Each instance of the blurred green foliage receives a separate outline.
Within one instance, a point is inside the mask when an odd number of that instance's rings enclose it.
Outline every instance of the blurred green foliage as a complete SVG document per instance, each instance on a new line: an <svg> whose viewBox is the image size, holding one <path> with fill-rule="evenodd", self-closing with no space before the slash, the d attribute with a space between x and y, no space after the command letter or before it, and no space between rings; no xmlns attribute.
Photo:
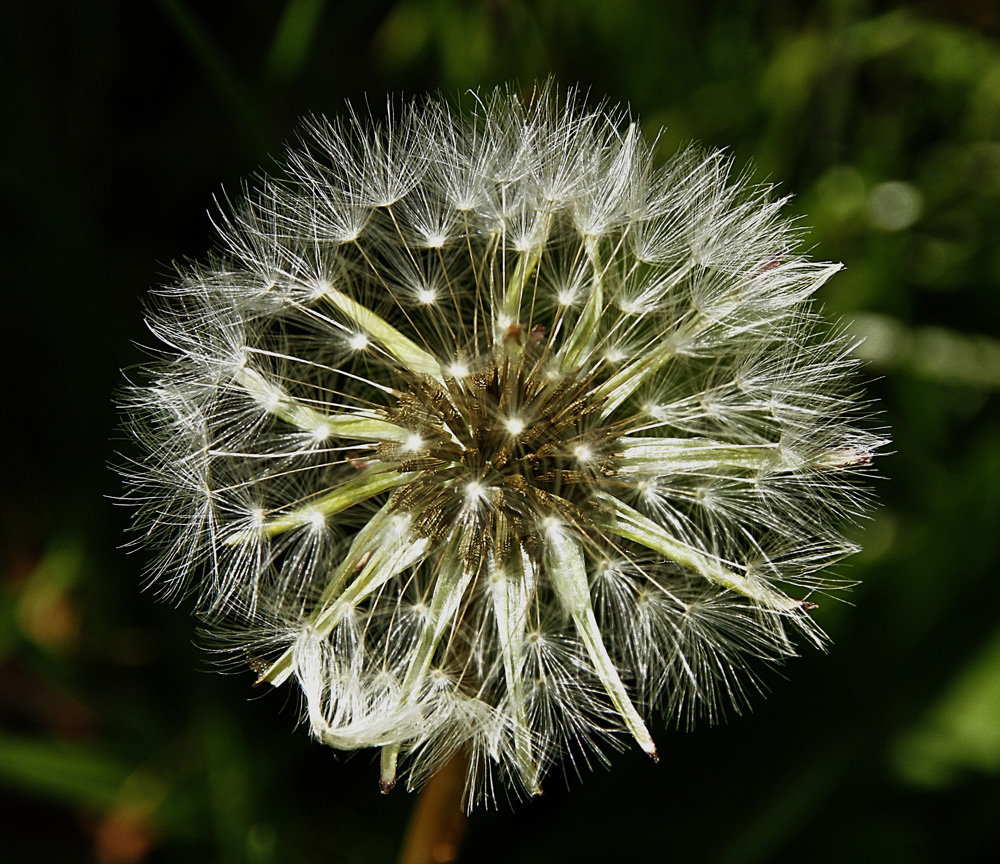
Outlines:
<svg viewBox="0 0 1000 864"><path fill-rule="evenodd" d="M201 254L210 236L204 210L223 182L229 190L280 151L302 113L343 111L344 98L381 100L384 91L460 90L554 75L631 106L665 155L690 138L729 148L737 167L790 192L815 255L848 264L820 298L832 313L853 321L896 452L881 460L880 509L857 533L867 549L844 573L863 582L843 604L830 599L817 614L836 642L829 655L810 654L769 679L775 692L750 715L688 734L659 728L661 765L621 753L610 772L550 784L544 799L473 817L464 860L538 862L642 859L701 862L982 861L1000 854L1000 590L995 576L1000 560L1000 8L985 0L899 4L849 0L699 3L694 0L456 0L229 2L92 0L4 6L0 74L6 362L0 601L0 812L4 861L377 862L393 860L411 801L401 792L381 799L367 753L347 760L308 741L284 695L256 693L248 676L219 677L195 647L189 617L138 591L141 557L121 552L126 516L108 503L117 483L105 466L117 448L111 391L142 356L141 295L168 275L171 258Z"/></svg>

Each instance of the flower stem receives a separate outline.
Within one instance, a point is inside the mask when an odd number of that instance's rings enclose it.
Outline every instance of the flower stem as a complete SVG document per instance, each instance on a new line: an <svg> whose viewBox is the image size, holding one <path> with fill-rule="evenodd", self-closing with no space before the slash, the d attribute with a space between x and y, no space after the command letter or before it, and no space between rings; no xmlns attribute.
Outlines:
<svg viewBox="0 0 1000 864"><path fill-rule="evenodd" d="M397 864L446 864L457 860L461 842L467 822L467 816L462 805L468 757L464 750L457 753L442 769L432 776L417 798Z"/></svg>

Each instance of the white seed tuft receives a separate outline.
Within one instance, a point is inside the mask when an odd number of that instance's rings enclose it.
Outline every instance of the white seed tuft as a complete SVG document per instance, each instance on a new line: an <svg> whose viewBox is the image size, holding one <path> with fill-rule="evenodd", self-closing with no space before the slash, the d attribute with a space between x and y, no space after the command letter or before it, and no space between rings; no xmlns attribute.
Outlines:
<svg viewBox="0 0 1000 864"><path fill-rule="evenodd" d="M466 114L438 101L388 106L386 119L311 120L287 157L285 179L268 181L218 218L220 249L206 264L191 265L161 295L149 325L170 351L126 397L127 423L145 454L124 469L137 532L155 555L148 574L169 595L193 595L207 629L240 657L266 658L260 681L299 684L313 736L339 749L381 748L381 788L420 784L459 749L469 756L469 802L492 796L493 776L536 795L550 766L569 753L589 758L622 734L656 757L646 718L656 706L683 723L718 719L757 689L750 667L794 655L793 632L815 643L824 637L808 615L814 594L837 586L825 568L856 549L840 533L867 505L861 478L885 439L865 429L853 381L852 341L823 323L809 298L837 268L797 254L795 232L767 191L731 177L727 157L690 148L659 167L627 111L589 107L575 90L561 97L547 84L523 98L510 89L479 94Z"/></svg>

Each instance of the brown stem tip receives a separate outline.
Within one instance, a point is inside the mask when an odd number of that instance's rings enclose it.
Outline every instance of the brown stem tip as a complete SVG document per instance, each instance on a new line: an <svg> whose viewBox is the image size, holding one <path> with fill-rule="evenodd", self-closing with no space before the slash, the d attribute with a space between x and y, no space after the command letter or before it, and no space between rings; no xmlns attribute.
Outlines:
<svg viewBox="0 0 1000 864"><path fill-rule="evenodd" d="M467 765L466 753L459 753L441 770L430 779L419 795L397 864L448 864L457 860L467 818L463 805Z"/></svg>

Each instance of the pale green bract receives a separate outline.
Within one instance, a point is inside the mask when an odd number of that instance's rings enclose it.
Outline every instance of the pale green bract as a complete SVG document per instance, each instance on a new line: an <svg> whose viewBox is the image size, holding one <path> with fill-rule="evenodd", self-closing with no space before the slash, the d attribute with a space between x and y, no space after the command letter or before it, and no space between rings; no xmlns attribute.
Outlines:
<svg viewBox="0 0 1000 864"><path fill-rule="evenodd" d="M808 615L815 592L839 585L821 572L854 549L839 532L867 503L859 478L885 440L863 428L863 406L854 391L850 341L821 322L809 298L838 267L798 255L793 231L766 190L731 180L725 156L688 149L658 167L636 124L620 109L589 108L574 90L561 97L547 84L522 100L510 89L477 95L467 113L434 99L389 108L386 119L310 120L286 159L284 179L263 181L220 220L221 245L206 263L187 266L155 302L149 326L171 349L126 396L129 424L145 454L124 470L141 542L157 552L150 578L170 594L193 595L207 633L270 684L300 686L312 735L337 749L381 748L381 785L388 791L403 770L412 788L459 752L468 760L470 803L497 795L497 777L516 790L538 793L546 770L561 757L585 764L628 737L656 757L646 719L657 706L680 722L716 718L756 689L753 667L793 655L792 631L820 644L823 635Z"/></svg>

